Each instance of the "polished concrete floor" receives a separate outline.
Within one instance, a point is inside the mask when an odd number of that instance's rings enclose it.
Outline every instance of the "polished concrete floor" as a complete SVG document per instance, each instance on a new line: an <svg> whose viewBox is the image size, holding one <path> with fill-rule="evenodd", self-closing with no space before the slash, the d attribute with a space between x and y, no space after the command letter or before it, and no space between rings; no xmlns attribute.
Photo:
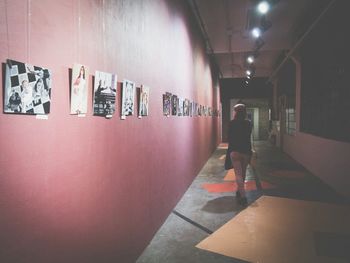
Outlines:
<svg viewBox="0 0 350 263"><path fill-rule="evenodd" d="M218 147L191 185L143 253L137 261L138 263L169 262L173 263L178 262L216 262L220 263L231 262L247 262L238 259L217 254L196 248L196 245L233 218L245 208L237 204L234 191L227 191L227 187L230 182L223 182L226 172L223 167L224 160L223 156L226 151L226 147ZM258 160L255 168L248 168L246 181L251 181L250 185L255 184L247 194L249 205L263 195L289 198L300 200L349 205L349 201L338 194L278 149L265 142L255 142L255 148L258 154ZM350 236L345 236L342 241L331 253L336 253L346 262L350 262L350 257L344 244L350 241ZM203 185L213 185L215 190L210 192Z"/></svg>

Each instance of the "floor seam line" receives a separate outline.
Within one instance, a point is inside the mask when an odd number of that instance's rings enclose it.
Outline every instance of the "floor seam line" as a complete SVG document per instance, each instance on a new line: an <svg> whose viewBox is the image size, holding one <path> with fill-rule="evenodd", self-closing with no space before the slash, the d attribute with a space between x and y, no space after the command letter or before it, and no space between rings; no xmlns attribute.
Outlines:
<svg viewBox="0 0 350 263"><path fill-rule="evenodd" d="M214 232L212 231L198 223L183 215L175 210L173 210L172 213L181 218L187 222L200 229L209 234L211 234Z"/></svg>

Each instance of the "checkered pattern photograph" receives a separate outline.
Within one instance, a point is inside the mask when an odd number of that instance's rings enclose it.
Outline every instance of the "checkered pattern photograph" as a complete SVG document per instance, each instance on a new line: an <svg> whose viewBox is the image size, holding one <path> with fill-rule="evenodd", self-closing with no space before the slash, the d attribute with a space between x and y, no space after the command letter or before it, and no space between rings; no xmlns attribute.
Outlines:
<svg viewBox="0 0 350 263"><path fill-rule="evenodd" d="M40 67L12 60L7 60L6 67L6 72L4 98L4 113L31 114L47 114L50 112L51 92L51 74L50 70Z"/></svg>

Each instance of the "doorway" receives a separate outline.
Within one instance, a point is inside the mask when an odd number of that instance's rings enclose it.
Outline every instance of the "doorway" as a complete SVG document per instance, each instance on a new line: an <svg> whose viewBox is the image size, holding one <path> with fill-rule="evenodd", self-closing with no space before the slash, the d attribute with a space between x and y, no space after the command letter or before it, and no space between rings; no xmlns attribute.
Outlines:
<svg viewBox="0 0 350 263"><path fill-rule="evenodd" d="M254 140L258 140L260 139L259 132L259 108L247 108L247 117L251 122L253 126L252 135Z"/></svg>

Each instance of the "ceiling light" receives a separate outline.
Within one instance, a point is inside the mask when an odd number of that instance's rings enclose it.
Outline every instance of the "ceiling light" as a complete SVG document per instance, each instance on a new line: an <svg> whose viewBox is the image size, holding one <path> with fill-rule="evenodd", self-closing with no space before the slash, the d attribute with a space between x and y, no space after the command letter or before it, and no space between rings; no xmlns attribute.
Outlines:
<svg viewBox="0 0 350 263"><path fill-rule="evenodd" d="M251 55L247 57L247 61L250 65L251 64L254 62L254 57Z"/></svg>
<svg viewBox="0 0 350 263"><path fill-rule="evenodd" d="M247 70L246 73L249 77L250 76L252 72L249 70Z"/></svg>
<svg viewBox="0 0 350 263"><path fill-rule="evenodd" d="M261 14L265 14L269 11L270 7L269 3L267 1L263 1L259 3L257 7L258 12Z"/></svg>
<svg viewBox="0 0 350 263"><path fill-rule="evenodd" d="M252 77L249 75L246 77L249 79Z"/></svg>
<svg viewBox="0 0 350 263"><path fill-rule="evenodd" d="M261 30L259 28L255 27L251 32L253 37L258 38L261 36Z"/></svg>

